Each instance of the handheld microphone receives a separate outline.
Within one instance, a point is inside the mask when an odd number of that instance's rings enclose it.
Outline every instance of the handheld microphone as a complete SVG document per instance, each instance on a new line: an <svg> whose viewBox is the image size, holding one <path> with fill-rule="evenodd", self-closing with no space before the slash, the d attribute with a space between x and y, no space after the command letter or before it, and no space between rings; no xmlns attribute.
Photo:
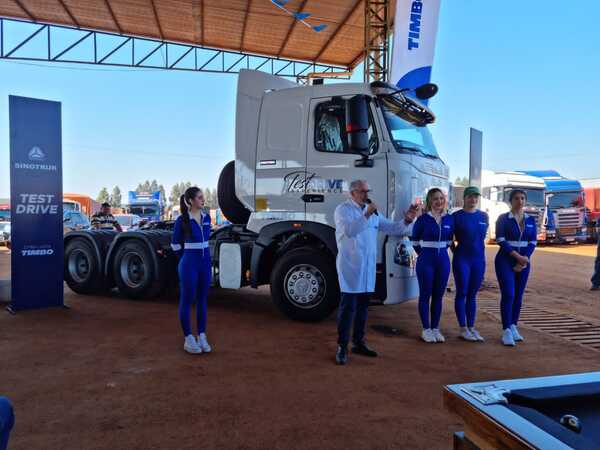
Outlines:
<svg viewBox="0 0 600 450"><path fill-rule="evenodd" d="M367 198L365 202L366 204L370 204L372 203L371 199ZM378 212L376 208L373 213L378 216Z"/></svg>

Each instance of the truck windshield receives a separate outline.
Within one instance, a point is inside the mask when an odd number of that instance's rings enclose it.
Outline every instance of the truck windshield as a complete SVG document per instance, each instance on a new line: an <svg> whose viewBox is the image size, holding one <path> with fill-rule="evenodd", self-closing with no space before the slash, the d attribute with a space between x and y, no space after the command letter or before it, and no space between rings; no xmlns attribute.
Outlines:
<svg viewBox="0 0 600 450"><path fill-rule="evenodd" d="M529 205L544 207L544 189L540 189L524 188L520 187L517 189L524 191L527 197L526 204ZM504 188L504 201L508 203L510 197L510 193L514 188Z"/></svg>
<svg viewBox="0 0 600 450"><path fill-rule="evenodd" d="M425 126L418 127L407 120L408 118L389 96L380 96L379 98L381 107L387 127L396 150L400 153L409 152L415 152L431 158L439 158L438 154L429 129Z"/></svg>
<svg viewBox="0 0 600 450"><path fill-rule="evenodd" d="M581 192L573 191L574 192L569 192L553 193L551 198L549 200L549 205L551 209L557 209L566 208L579 207L583 205L583 198Z"/></svg>
<svg viewBox="0 0 600 450"><path fill-rule="evenodd" d="M0 210L0 221L6 221L10 220L10 210L8 209L4 210Z"/></svg>
<svg viewBox="0 0 600 450"><path fill-rule="evenodd" d="M133 206L129 208L129 212L132 214L140 216L157 215L158 215L158 210L156 207L152 206Z"/></svg>

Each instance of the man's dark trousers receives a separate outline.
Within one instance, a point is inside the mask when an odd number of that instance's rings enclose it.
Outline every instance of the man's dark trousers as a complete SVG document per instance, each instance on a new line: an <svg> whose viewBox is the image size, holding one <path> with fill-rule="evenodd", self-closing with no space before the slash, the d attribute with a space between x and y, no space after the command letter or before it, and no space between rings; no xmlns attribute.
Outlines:
<svg viewBox="0 0 600 450"><path fill-rule="evenodd" d="M598 239L597 256L596 254L594 273L591 279L592 285L592 286L596 287L600 287L600 235Z"/></svg>
<svg viewBox="0 0 600 450"><path fill-rule="evenodd" d="M347 346L350 339L350 330L354 320L354 329L352 339L353 343L359 343L364 340L370 295L369 293L347 293L341 292L341 301L338 312L338 344L341 346Z"/></svg>

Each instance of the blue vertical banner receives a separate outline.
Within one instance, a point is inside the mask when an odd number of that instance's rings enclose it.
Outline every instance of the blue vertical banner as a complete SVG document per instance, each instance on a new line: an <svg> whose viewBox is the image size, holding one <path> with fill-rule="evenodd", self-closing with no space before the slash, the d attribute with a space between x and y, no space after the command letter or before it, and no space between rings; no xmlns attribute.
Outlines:
<svg viewBox="0 0 600 450"><path fill-rule="evenodd" d="M10 148L11 222L12 255L11 298L10 310L14 311L63 305L63 247L61 103L15 96L9 96Z"/></svg>

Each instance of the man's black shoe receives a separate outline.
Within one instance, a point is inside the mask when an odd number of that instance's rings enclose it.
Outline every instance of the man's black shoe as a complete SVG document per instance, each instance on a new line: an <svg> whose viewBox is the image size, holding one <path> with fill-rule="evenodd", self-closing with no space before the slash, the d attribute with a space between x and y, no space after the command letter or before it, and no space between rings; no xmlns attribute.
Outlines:
<svg viewBox="0 0 600 450"><path fill-rule="evenodd" d="M368 347L364 341L363 342L355 343L352 348L352 352L358 354L370 357L377 357L378 353L372 349Z"/></svg>
<svg viewBox="0 0 600 450"><path fill-rule="evenodd" d="M338 346L338 348L336 354L336 363L339 365L345 365L347 362L347 347L345 346Z"/></svg>
<svg viewBox="0 0 600 450"><path fill-rule="evenodd" d="M593 285L590 289L591 291L595 291L600 290L600 286L595 286Z"/></svg>

